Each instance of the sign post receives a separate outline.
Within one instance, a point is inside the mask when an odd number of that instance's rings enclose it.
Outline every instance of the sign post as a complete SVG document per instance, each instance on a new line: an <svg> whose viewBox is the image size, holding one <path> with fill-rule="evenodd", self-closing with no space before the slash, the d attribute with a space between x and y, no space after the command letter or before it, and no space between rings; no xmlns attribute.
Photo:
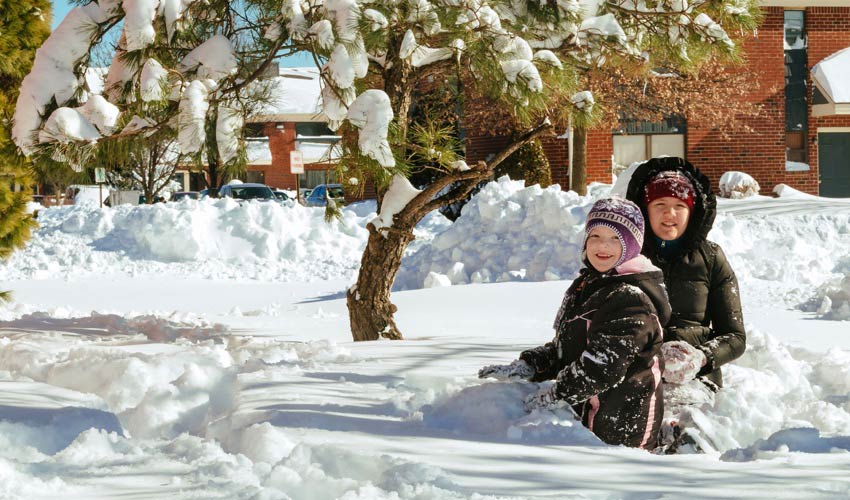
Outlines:
<svg viewBox="0 0 850 500"><path fill-rule="evenodd" d="M95 181L99 187L99 200L100 208L104 207L103 206L102 186L106 181L106 177L105 168L101 167L95 167Z"/></svg>
<svg viewBox="0 0 850 500"><path fill-rule="evenodd" d="M296 187L296 199L298 203L301 203L300 192L300 174L304 174L304 165L302 152L297 150L292 150L290 153L290 170L293 175L295 175Z"/></svg>

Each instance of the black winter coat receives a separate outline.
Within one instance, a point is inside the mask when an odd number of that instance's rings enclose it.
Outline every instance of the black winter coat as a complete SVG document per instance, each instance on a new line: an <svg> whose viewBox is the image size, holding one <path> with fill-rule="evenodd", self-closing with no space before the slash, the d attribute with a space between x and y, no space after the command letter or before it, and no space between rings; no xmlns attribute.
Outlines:
<svg viewBox="0 0 850 500"><path fill-rule="evenodd" d="M555 380L555 394L572 405L584 424L604 442L651 449L655 447L663 413L663 397L661 380L663 361L659 351L662 340L662 326L669 319L670 309L663 283L663 274L642 256L619 267L622 274L601 274L590 268L585 268L567 291L557 325L555 339L544 345L524 352L519 356L536 370L532 381ZM636 260L641 268L626 275L622 268L627 265L635 266Z"/></svg>
<svg viewBox="0 0 850 500"><path fill-rule="evenodd" d="M646 221L649 221L644 199L645 187L650 178L662 171L677 170L689 178L697 191L687 229L681 238L682 244L679 253L666 259L660 255L659 245L650 228L645 238L643 253L663 271L673 315L665 330L664 341L683 340L701 349L706 354L707 362L699 374L720 387L722 383L721 366L739 357L745 351L746 339L737 278L720 246L706 239L716 217L716 200L711 190L710 181L686 160L674 157L652 159L638 167L633 174L628 187L627 198L641 207Z"/></svg>

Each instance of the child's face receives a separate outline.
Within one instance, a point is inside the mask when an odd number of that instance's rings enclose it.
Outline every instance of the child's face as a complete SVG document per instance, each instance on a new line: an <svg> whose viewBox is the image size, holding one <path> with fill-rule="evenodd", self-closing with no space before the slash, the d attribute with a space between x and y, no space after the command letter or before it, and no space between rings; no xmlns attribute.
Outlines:
<svg viewBox="0 0 850 500"><path fill-rule="evenodd" d="M664 197L653 200L647 207L647 210L651 229L655 235L663 240L669 241L677 239L682 236L687 228L690 212L688 205L681 199L673 197Z"/></svg>
<svg viewBox="0 0 850 500"><path fill-rule="evenodd" d="M588 235L585 248L587 257L591 265L598 271L603 273L611 270L619 260L623 252L622 245L616 232L609 228L604 226L597 226L592 229Z"/></svg>

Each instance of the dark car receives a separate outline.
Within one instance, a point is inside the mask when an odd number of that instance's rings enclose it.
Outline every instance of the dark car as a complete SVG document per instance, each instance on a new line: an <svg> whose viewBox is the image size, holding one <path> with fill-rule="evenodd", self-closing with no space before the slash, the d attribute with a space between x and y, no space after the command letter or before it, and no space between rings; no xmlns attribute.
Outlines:
<svg viewBox="0 0 850 500"><path fill-rule="evenodd" d="M201 196L199 192L193 191L185 191L183 192L174 192L171 196L170 201L175 202L179 201L183 199L193 199L195 200L200 199Z"/></svg>
<svg viewBox="0 0 850 500"><path fill-rule="evenodd" d="M330 197L335 203L340 204L344 201L344 195L342 187L340 184L321 184L316 186L305 199L305 205L313 207L324 206L327 204L328 197Z"/></svg>
<svg viewBox="0 0 850 500"><path fill-rule="evenodd" d="M271 188L263 184L253 183L243 183L241 184L229 184L221 187L218 192L219 197L229 197L238 200L277 200Z"/></svg>

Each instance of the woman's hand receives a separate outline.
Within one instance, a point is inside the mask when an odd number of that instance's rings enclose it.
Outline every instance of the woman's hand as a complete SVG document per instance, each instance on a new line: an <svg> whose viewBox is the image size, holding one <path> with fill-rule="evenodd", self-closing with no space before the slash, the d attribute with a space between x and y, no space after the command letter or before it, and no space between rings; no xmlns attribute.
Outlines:
<svg viewBox="0 0 850 500"><path fill-rule="evenodd" d="M676 384L681 384L692 380L706 363L707 359L705 355L702 351L686 342L682 341L672 341L662 344L661 349L665 362L665 366L663 377L666 382Z"/></svg>
<svg viewBox="0 0 850 500"><path fill-rule="evenodd" d="M493 378L499 380L511 380L522 379L526 380L531 378L535 374L534 370L529 364L522 360L516 360L508 365L492 365L486 366L479 370L478 375L479 378Z"/></svg>

